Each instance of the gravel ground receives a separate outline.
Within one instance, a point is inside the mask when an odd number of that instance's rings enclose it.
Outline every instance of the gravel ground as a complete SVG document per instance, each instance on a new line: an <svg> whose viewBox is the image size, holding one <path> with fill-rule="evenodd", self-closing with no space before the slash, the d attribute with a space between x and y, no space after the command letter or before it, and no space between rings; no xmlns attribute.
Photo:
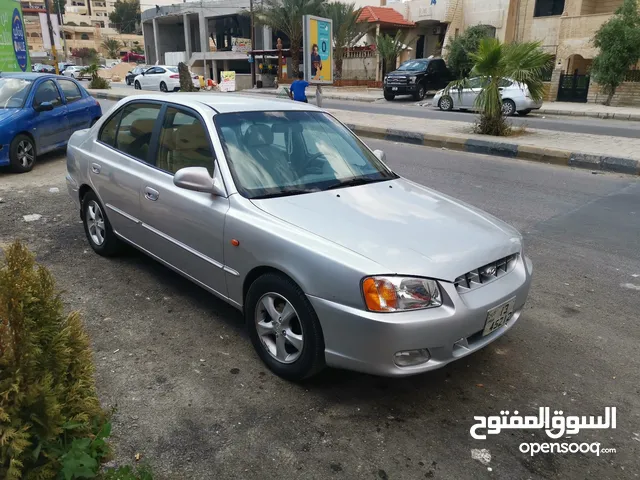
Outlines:
<svg viewBox="0 0 640 480"><path fill-rule="evenodd" d="M53 270L69 309L82 311L94 345L99 393L105 407L115 407L113 438L118 462L131 462L138 452L151 463L159 479L199 479L366 478L370 479L469 478L637 478L640 470L639 330L638 325L640 278L640 186L632 177L599 175L562 168L372 141L373 148L385 147L390 163L399 173L480 206L523 229L536 272L529 304L518 326L486 349L435 372L407 379L387 379L331 369L301 386L273 377L253 352L237 311L133 249L116 259L104 259L92 253L64 183L64 161L59 154L44 157L33 172L23 175L0 174L0 247L17 238L27 241L42 263ZM617 430L584 430L571 441L594 442L618 449L616 454L542 454L532 457L518 451L522 442L549 442L543 431L510 430L478 442L468 434L475 415L494 415L505 409L533 415L541 405L573 415L601 415L607 405L619 408Z"/></svg>

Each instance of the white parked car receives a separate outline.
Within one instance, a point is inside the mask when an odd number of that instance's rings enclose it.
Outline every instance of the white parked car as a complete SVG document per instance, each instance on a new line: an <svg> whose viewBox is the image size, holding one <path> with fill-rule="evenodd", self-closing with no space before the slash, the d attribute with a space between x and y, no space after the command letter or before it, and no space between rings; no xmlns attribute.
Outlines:
<svg viewBox="0 0 640 480"><path fill-rule="evenodd" d="M528 114L533 110L541 109L542 101L538 102L534 101L530 96L529 91L527 86L510 79L501 79L500 88L503 105L503 115L510 116L517 113L523 116ZM479 77L469 79L467 88L460 89L452 89L445 95L444 89L437 92L432 101L432 106L444 111L449 111L454 109L463 110L474 110L476 100L481 91L482 79Z"/></svg>
<svg viewBox="0 0 640 480"><path fill-rule="evenodd" d="M170 66L158 65L150 68L135 77L134 82L135 89L154 90L158 90L164 92L178 91L180 88L179 71L177 66ZM190 72L195 88L200 88L199 77Z"/></svg>
<svg viewBox="0 0 640 480"><path fill-rule="evenodd" d="M70 65L62 72L62 75L76 79L89 78L91 76L82 73L86 67L82 66Z"/></svg>

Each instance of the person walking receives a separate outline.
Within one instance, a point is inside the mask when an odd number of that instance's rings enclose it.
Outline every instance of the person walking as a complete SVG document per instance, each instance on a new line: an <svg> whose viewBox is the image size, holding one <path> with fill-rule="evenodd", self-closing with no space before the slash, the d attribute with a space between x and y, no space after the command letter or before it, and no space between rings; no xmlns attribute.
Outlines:
<svg viewBox="0 0 640 480"><path fill-rule="evenodd" d="M292 100L301 102L308 103L306 95L306 89L309 85L309 82L305 81L303 72L298 72L298 79L293 82L290 87L290 97Z"/></svg>

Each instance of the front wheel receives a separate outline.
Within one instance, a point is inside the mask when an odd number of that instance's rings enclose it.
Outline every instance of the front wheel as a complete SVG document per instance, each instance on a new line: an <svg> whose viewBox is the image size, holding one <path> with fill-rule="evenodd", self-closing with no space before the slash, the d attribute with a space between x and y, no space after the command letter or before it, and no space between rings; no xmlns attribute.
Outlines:
<svg viewBox="0 0 640 480"><path fill-rule="evenodd" d="M165 93L168 92L167 85L166 86L165 82L161 82L160 85L160 91L165 92Z"/></svg>
<svg viewBox="0 0 640 480"><path fill-rule="evenodd" d="M141 90L141 86L139 82L140 81L135 81L134 88L137 90Z"/></svg>
<svg viewBox="0 0 640 480"><path fill-rule="evenodd" d="M390 93L387 93L385 90L384 95L385 100L389 101L393 101L395 97L395 95Z"/></svg>
<svg viewBox="0 0 640 480"><path fill-rule="evenodd" d="M418 85L418 89L414 95L414 99L417 100L423 100L425 96L426 92L425 86L423 85Z"/></svg>
<svg viewBox="0 0 640 480"><path fill-rule="evenodd" d="M275 273L268 273L258 278L250 287L245 300L245 317L252 343L262 361L276 374L288 380L299 381L314 375L325 367L323 334L316 313L303 291L288 277Z"/></svg>
<svg viewBox="0 0 640 480"><path fill-rule="evenodd" d="M104 208L93 191L89 191L85 195L82 201L82 218L86 236L92 249L101 256L112 256L119 252L121 245L120 241L115 234L106 215Z"/></svg>
<svg viewBox="0 0 640 480"><path fill-rule="evenodd" d="M514 115L516 111L516 107L515 103L511 100L507 99L502 101L502 114L505 116L510 116Z"/></svg>
<svg viewBox="0 0 640 480"><path fill-rule="evenodd" d="M35 145L32 139L26 135L20 135L16 136L11 143L9 153L11 170L17 173L25 173L31 171L36 161L36 152Z"/></svg>
<svg viewBox="0 0 640 480"><path fill-rule="evenodd" d="M445 95L440 99L438 103L438 107L443 111L451 111L453 108L453 101L451 97L447 95Z"/></svg>

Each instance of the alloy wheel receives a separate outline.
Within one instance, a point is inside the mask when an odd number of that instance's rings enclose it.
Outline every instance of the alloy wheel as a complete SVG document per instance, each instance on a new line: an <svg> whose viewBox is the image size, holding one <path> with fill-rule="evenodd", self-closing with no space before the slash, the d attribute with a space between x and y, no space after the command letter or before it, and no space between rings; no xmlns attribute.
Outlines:
<svg viewBox="0 0 640 480"><path fill-rule="evenodd" d="M166 92L168 91L167 88L166 84L163 81L160 85L160 89L162 92Z"/></svg>
<svg viewBox="0 0 640 480"><path fill-rule="evenodd" d="M90 236L95 245L100 246L104 243L106 235L104 216L102 212L101 208L97 202L92 199L88 204L86 213L87 217L86 220Z"/></svg>
<svg viewBox="0 0 640 480"><path fill-rule="evenodd" d="M451 100L447 97L443 97L440 101L440 108L443 110L447 110L451 109L452 105L451 104Z"/></svg>
<svg viewBox="0 0 640 480"><path fill-rule="evenodd" d="M18 143L17 153L17 157L20 163L23 168L28 168L32 166L35 160L33 148L33 144L26 140L23 140Z"/></svg>
<svg viewBox="0 0 640 480"><path fill-rule="evenodd" d="M255 318L256 328L261 344L270 355L279 362L286 364L294 363L301 355L304 343L302 325L295 309L289 301L281 295L274 292L270 292L262 296L256 305Z"/></svg>
<svg viewBox="0 0 640 480"><path fill-rule="evenodd" d="M507 100L503 102L502 107L502 112L504 116L510 116L514 114L515 112L515 106L512 102Z"/></svg>

